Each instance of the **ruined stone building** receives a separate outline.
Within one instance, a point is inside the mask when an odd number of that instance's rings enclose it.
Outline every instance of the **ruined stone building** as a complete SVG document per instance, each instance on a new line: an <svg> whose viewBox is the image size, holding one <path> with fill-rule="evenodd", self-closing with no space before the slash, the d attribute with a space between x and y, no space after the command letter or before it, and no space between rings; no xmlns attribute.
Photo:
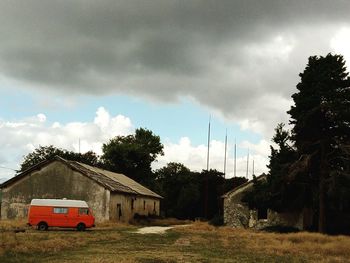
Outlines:
<svg viewBox="0 0 350 263"><path fill-rule="evenodd" d="M74 161L69 161L59 157L55 157L54 159L42 162L21 173L0 185L2 191L1 206L1 219L7 219L22 218L27 217L28 207L32 199L37 198L50 198L59 199L63 198L81 200L85 200L93 210L96 221L112 220L126 222L133 218L136 213L140 215L159 215L160 209L160 201L162 197L124 175L105 170Z"/></svg>
<svg viewBox="0 0 350 263"><path fill-rule="evenodd" d="M306 210L299 213L295 212L291 212L279 213L269 209L264 211L262 210L253 210L249 209L248 205L242 201L242 199L245 193L253 189L253 181L251 180L237 187L223 195L224 203L224 221L225 225L233 227L253 228L260 229L269 226L283 226L294 227L300 230L304 230L312 224L311 212ZM258 180L266 180L266 175L264 174L256 178Z"/></svg>

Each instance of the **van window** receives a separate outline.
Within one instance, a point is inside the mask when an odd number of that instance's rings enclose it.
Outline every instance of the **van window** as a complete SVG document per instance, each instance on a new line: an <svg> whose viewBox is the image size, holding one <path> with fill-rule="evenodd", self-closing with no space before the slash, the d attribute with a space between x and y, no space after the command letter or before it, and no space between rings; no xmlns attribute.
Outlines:
<svg viewBox="0 0 350 263"><path fill-rule="evenodd" d="M79 208L79 214L84 215L88 215L89 213L89 209L87 208Z"/></svg>
<svg viewBox="0 0 350 263"><path fill-rule="evenodd" d="M60 207L54 207L53 212L53 213L58 214L67 214L68 212L68 208Z"/></svg>

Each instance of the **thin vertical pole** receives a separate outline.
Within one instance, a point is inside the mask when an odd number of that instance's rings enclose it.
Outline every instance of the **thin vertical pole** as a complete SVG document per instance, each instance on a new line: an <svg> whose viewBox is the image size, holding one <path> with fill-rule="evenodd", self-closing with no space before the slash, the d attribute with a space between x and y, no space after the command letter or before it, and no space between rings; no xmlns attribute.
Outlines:
<svg viewBox="0 0 350 263"><path fill-rule="evenodd" d="M246 177L248 180L248 176L249 164L249 149L248 147L247 160L247 166L246 173Z"/></svg>
<svg viewBox="0 0 350 263"><path fill-rule="evenodd" d="M254 160L253 158L252 169L252 174L255 175L254 168Z"/></svg>
<svg viewBox="0 0 350 263"><path fill-rule="evenodd" d="M237 153L236 140L235 138L234 151L234 177L236 177L236 165Z"/></svg>
<svg viewBox="0 0 350 263"><path fill-rule="evenodd" d="M207 151L207 171L209 171L209 163L210 147L210 135L211 125L210 127L211 123L210 125L211 120L211 116L209 116L209 120L208 131L208 143L207 148L208 146Z"/></svg>
<svg viewBox="0 0 350 263"><path fill-rule="evenodd" d="M227 154L227 130L226 128L225 143L225 147L224 162L224 179L226 176L226 168Z"/></svg>

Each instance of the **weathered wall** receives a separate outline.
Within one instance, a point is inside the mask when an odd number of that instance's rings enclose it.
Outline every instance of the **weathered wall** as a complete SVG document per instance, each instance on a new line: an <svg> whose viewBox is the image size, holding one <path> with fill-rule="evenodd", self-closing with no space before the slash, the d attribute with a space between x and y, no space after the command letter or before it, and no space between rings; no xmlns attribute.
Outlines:
<svg viewBox="0 0 350 263"><path fill-rule="evenodd" d="M252 188L252 186L248 185L245 187L243 187L225 197L224 200L224 224L228 226L235 227L243 227L245 228L249 227L250 213L249 209L245 204L241 202L244 192Z"/></svg>
<svg viewBox="0 0 350 263"><path fill-rule="evenodd" d="M65 198L70 199L85 200L93 210L97 222L109 219L109 204L110 192L87 177L73 170L64 164L58 161L54 161L38 170L32 172L16 182L3 189L2 193L1 210L1 219L23 218L27 216L28 206L33 198Z"/></svg>
<svg viewBox="0 0 350 263"><path fill-rule="evenodd" d="M260 229L269 226L281 225L286 226L290 226L295 227L301 230L305 229L310 220L308 215L307 222L305 215L310 214L306 210L301 213L279 213L272 210L267 210L267 219L258 219L258 214L257 210L250 210L246 204L241 201L244 193L252 188L252 184L248 184L247 186L241 188L236 191L229 194L224 199L224 223L228 226L235 227L239 227Z"/></svg>
<svg viewBox="0 0 350 263"><path fill-rule="evenodd" d="M155 199L148 197L139 196L125 195L118 193L111 193L110 202L110 220L128 222L133 218L136 213L140 215L147 215L145 216L156 214L154 215L159 215L160 209L160 203L159 199ZM120 206L121 211L121 215L119 219L119 212L118 203ZM134 199L133 210L131 204Z"/></svg>

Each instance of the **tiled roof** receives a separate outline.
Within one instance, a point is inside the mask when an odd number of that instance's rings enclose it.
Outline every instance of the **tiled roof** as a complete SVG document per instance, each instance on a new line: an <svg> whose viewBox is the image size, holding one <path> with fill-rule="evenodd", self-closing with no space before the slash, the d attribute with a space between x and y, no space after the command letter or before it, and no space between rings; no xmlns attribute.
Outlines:
<svg viewBox="0 0 350 263"><path fill-rule="evenodd" d="M3 188L10 184L27 175L32 171L40 168L44 166L53 161L59 161L65 164L75 171L77 171L93 180L99 184L113 192L118 192L137 195L147 196L157 198L162 198L162 197L128 177L122 174L116 173L92 166L74 161L69 161L62 158L57 155L54 159L42 162L34 166L5 182L0 187Z"/></svg>
<svg viewBox="0 0 350 263"><path fill-rule="evenodd" d="M242 189L251 185L253 185L254 181L253 180L249 180L251 181L248 181L234 188L228 192L221 196L221 198L225 198L236 192L241 189ZM259 181L262 180L266 180L266 174L262 173L264 174L262 174L259 176L255 178Z"/></svg>

